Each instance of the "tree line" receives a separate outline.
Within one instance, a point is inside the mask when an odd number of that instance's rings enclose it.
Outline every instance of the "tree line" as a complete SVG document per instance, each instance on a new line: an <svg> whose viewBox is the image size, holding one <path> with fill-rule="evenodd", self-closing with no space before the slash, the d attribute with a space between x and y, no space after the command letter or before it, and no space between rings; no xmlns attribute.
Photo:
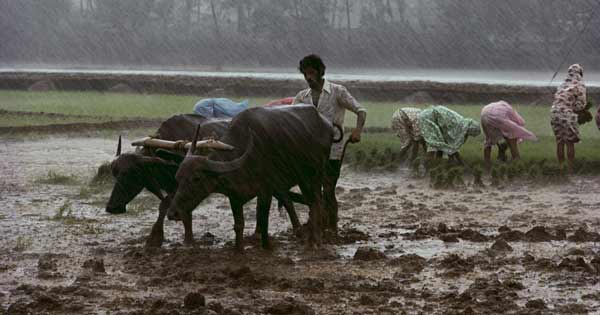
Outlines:
<svg viewBox="0 0 600 315"><path fill-rule="evenodd" d="M553 69L568 53L572 59L585 64L597 64L600 59L600 11L600 3L594 0L353 0L138 0L134 1L112 0L0 0L0 63L34 63L120 65L144 65L194 67L209 66L218 68L227 66L266 67L293 66L301 56L311 52L320 53L329 64L353 68L412 68Z"/></svg>

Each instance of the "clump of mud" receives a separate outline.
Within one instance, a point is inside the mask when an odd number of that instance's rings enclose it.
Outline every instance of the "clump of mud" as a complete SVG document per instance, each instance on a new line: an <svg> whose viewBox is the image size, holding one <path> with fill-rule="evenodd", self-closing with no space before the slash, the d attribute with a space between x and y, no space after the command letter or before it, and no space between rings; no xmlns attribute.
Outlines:
<svg viewBox="0 0 600 315"><path fill-rule="evenodd" d="M493 243L489 250L494 253L499 254L505 253L514 251L513 250L513 249L505 240L501 239L499 239Z"/></svg>
<svg viewBox="0 0 600 315"><path fill-rule="evenodd" d="M546 242L562 240L566 240L566 234L564 230L559 228L555 230L555 235L549 232L546 227L542 226L536 226L524 233L520 231L516 230L512 230L507 227L501 227L500 232L496 237L497 240L503 240L509 242L527 241L528 242Z"/></svg>
<svg viewBox="0 0 600 315"><path fill-rule="evenodd" d="M485 242L490 241L491 237L484 235L477 231L470 229L459 229L448 227L444 224L440 223L437 228L425 225L420 227L413 232L405 233L401 235L407 240L421 240L431 238L438 238L445 242L457 242L461 239L472 242Z"/></svg>
<svg viewBox="0 0 600 315"><path fill-rule="evenodd" d="M57 272L58 265L57 256L52 254L44 254L39 258L38 263L38 277L41 279L47 279L56 278L61 275Z"/></svg>
<svg viewBox="0 0 600 315"><path fill-rule="evenodd" d="M368 241L371 237L366 233L355 228L349 227L351 228L344 228L339 231L339 235L338 240L341 244L355 244L353 243Z"/></svg>
<svg viewBox="0 0 600 315"><path fill-rule="evenodd" d="M310 306L291 297L286 298L286 299L279 302L272 306L267 307L263 310L265 314L280 314L303 315L312 315L316 313Z"/></svg>
<svg viewBox="0 0 600 315"><path fill-rule="evenodd" d="M104 264L104 260L100 258L94 258L92 259L86 260L83 265L83 268L95 273L106 273Z"/></svg>
<svg viewBox="0 0 600 315"><path fill-rule="evenodd" d="M471 286L460 295L451 294L445 297L446 302L451 305L451 308L461 310L460 314L499 314L514 313L521 309L514 301L519 297L515 291L521 290L523 286L516 286L513 281L501 283L498 279L493 278L489 279L481 278L477 278Z"/></svg>
<svg viewBox="0 0 600 315"><path fill-rule="evenodd" d="M529 309L537 309L539 310L546 309L546 305L544 301L541 299L534 299L528 301L525 306Z"/></svg>
<svg viewBox="0 0 600 315"><path fill-rule="evenodd" d="M526 240L532 242L547 242L558 239L557 238L557 237L551 234L542 226L537 226L525 233Z"/></svg>
<svg viewBox="0 0 600 315"><path fill-rule="evenodd" d="M558 267L559 270L565 270L571 272L581 272L593 274L596 274L596 269L586 262L583 257L579 257L571 259L567 257L562 260Z"/></svg>
<svg viewBox="0 0 600 315"><path fill-rule="evenodd" d="M456 254L450 254L445 257L439 262L438 267L445 270L444 276L449 277L455 278L460 276L466 273L473 272L475 265L474 260L469 258L465 259Z"/></svg>
<svg viewBox="0 0 600 315"><path fill-rule="evenodd" d="M407 254L390 260L388 264L391 266L399 267L400 269L399 273L406 274L417 274L421 272L425 268L427 261L426 259L415 254Z"/></svg>
<svg viewBox="0 0 600 315"><path fill-rule="evenodd" d="M383 252L378 249L369 247L359 247L355 253L353 260L364 261L381 260L386 258L386 256Z"/></svg>
<svg viewBox="0 0 600 315"><path fill-rule="evenodd" d="M511 230L511 229L507 227L503 227L498 231L500 232L496 238L504 240L508 242L512 242L521 241L525 239L525 233L522 232L517 230Z"/></svg>
<svg viewBox="0 0 600 315"><path fill-rule="evenodd" d="M187 309L196 309L200 308L205 307L206 304L204 295L198 292L191 292L186 295L184 299L184 307Z"/></svg>
<svg viewBox="0 0 600 315"><path fill-rule="evenodd" d="M577 230L576 230L574 234L569 237L568 238L569 241L576 242L599 242L600 240L600 234L595 232L589 232L585 227L581 227Z"/></svg>
<svg viewBox="0 0 600 315"><path fill-rule="evenodd" d="M484 235L477 231L475 231L471 229L467 229L460 231L458 237L465 240L473 242L484 242L489 241L490 237Z"/></svg>
<svg viewBox="0 0 600 315"><path fill-rule="evenodd" d="M56 293L46 291L44 288L41 287L34 289L28 297L19 299L10 305L6 314L17 315L42 314L69 313L79 313L83 311L84 305L70 298L65 298Z"/></svg>

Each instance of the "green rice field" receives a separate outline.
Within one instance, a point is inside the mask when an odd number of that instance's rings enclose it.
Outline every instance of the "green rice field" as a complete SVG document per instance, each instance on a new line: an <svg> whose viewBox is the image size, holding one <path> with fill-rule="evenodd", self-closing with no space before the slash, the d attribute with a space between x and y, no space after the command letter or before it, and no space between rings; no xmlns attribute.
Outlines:
<svg viewBox="0 0 600 315"><path fill-rule="evenodd" d="M195 102L202 98L201 96L155 95L85 92L66 92L62 91L36 92L1 90L0 95L0 119L0 127L27 126L81 122L100 122L136 118L166 118L174 114L191 112ZM550 163L555 161L555 150L554 139L549 122L549 107L512 104L526 121L526 127L538 136L539 142L523 142L520 147L522 157L525 161L547 159ZM576 158L590 161L600 161L600 132L593 122L580 126L582 142L576 145ZM366 152L377 151L381 152L388 151L396 152L398 143L392 132L363 133L363 141L359 144L350 145L348 151L352 154L359 150ZM368 111L367 127L380 127L389 128L392 114L397 108L415 105L384 102L362 102ZM468 139L461 152L466 161L474 162L481 161L483 136ZM478 120L480 110L485 104L453 105L447 106L465 116ZM252 107L267 103L271 99L263 98L249 98ZM355 116L349 112L346 117L346 127L352 127L355 123ZM61 114L60 116L42 115L27 115L22 112L38 112ZM237 102L243 99L234 98ZM425 105L416 107L425 108Z"/></svg>

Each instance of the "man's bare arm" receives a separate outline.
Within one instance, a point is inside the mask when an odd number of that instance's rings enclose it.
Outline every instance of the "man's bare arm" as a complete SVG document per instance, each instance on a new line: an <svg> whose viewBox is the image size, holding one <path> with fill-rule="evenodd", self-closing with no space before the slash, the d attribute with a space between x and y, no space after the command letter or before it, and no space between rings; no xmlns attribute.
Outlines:
<svg viewBox="0 0 600 315"><path fill-rule="evenodd" d="M366 111L359 111L357 114L357 119L356 128L353 129L352 132L350 139L350 142L355 143L360 142L361 138L361 134L363 130L366 119L367 114Z"/></svg>

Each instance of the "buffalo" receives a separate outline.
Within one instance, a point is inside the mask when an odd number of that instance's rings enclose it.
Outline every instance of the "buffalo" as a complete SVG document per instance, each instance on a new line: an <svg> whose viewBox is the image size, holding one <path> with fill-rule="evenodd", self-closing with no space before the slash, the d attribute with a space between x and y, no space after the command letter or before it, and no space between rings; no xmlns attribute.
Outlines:
<svg viewBox="0 0 600 315"><path fill-rule="evenodd" d="M152 139L169 140L164 142L171 150L157 149L151 144L142 147L134 153L121 153L121 142L120 137L117 152L117 157L110 165L111 171L115 179L115 183L106 206L106 211L113 214L126 213L126 205L132 200L145 188L161 200L159 209L167 209L176 190L177 186L175 175L184 156L184 151L173 150L172 148L184 143L180 141L191 141L196 127L199 126L199 137L203 138L207 137L220 138L228 128L230 120L221 119L209 120L200 115L190 114L174 115L162 123L157 132L153 135ZM292 192L278 196L279 205L285 207L295 232L299 230L300 224L292 202L304 203L302 196ZM177 213L170 212L168 215L169 219L178 219ZM257 224L257 233L259 232Z"/></svg>
<svg viewBox="0 0 600 315"><path fill-rule="evenodd" d="M106 211L115 214L126 212L126 205L132 200L145 188L158 197L161 201L159 208L168 208L172 195L176 190L177 185L175 179L175 175L180 163L183 159L185 151L169 150L171 151L160 150L150 147L144 147L134 153L127 153L121 154L121 142L119 137L117 157L110 165L111 171L116 181L106 206ZM196 126L202 126L201 135L205 136L222 135L228 127L229 121L225 120L209 120L202 116L186 114L173 116L162 123L153 138L175 141L180 140L191 141ZM163 190L167 195L163 195Z"/></svg>
<svg viewBox="0 0 600 315"><path fill-rule="evenodd" d="M191 147L176 173L177 189L168 210L161 207L158 219L154 225L147 244L151 246L161 246L164 239L163 223L166 212L178 212L183 221L185 232L184 240L187 245L193 242L192 221L191 213L198 204L212 193L219 193L228 196L234 219L235 245L238 250L242 249L244 224L243 205L257 196L257 223L260 230L262 248L269 248L268 229L268 218L272 196L286 196L291 187L298 185L302 193L304 201L310 208L308 224L309 240L310 244L318 244L321 239L320 223L321 219L322 185L326 163L329 155L335 129L328 120L318 113L314 106L306 105L297 105L267 108L251 108L241 113L234 118L222 139L223 142L234 147L232 151L216 150L205 156L194 155L198 130Z"/></svg>

